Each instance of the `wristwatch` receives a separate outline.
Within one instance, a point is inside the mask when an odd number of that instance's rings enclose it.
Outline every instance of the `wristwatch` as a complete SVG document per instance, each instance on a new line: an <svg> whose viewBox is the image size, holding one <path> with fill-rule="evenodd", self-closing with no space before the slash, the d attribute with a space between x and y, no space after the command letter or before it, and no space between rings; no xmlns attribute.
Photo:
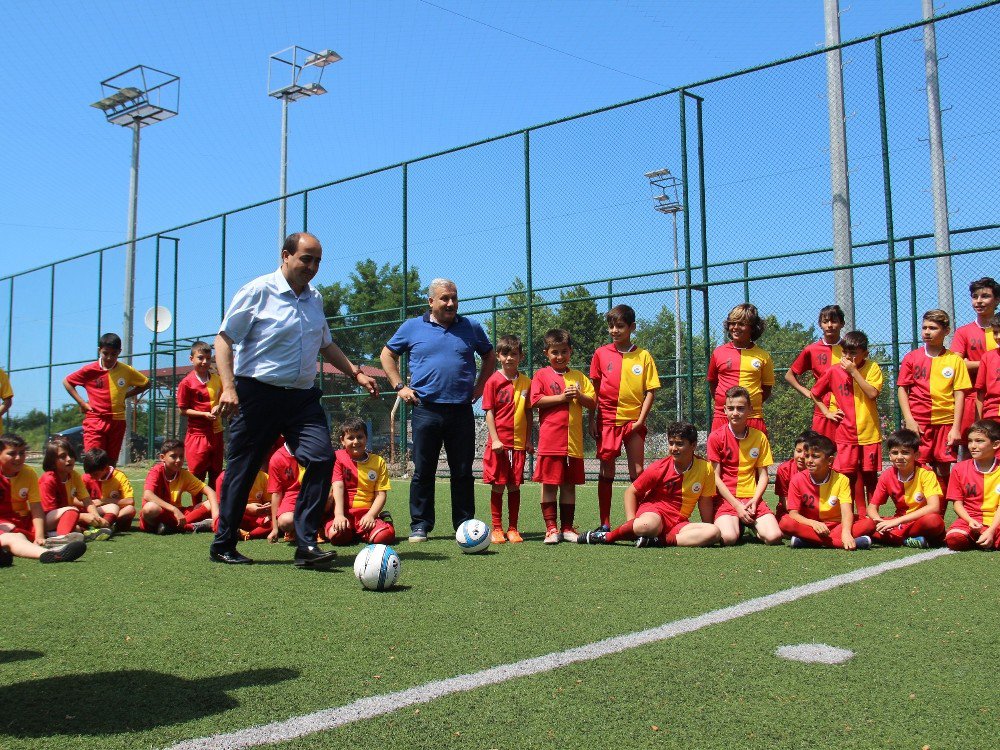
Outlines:
<svg viewBox="0 0 1000 750"><path fill-rule="evenodd" d="M402 390L405 386L404 382L400 382L393 386L394 391L398 392Z"/></svg>

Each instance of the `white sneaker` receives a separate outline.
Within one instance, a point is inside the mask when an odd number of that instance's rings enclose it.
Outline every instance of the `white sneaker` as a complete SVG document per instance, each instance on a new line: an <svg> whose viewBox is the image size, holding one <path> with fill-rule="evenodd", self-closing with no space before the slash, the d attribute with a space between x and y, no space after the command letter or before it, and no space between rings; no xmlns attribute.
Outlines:
<svg viewBox="0 0 1000 750"><path fill-rule="evenodd" d="M576 529L571 527L564 529L560 532L563 541L570 543L578 543L579 538L579 534Z"/></svg>
<svg viewBox="0 0 1000 750"><path fill-rule="evenodd" d="M48 537L44 541L43 546L50 549L61 547L69 543L74 542L84 541L84 534L77 532L70 532L70 533Z"/></svg>
<svg viewBox="0 0 1000 750"><path fill-rule="evenodd" d="M543 540L543 544L556 544L560 543L563 539L563 535L557 530L554 529L547 532Z"/></svg>

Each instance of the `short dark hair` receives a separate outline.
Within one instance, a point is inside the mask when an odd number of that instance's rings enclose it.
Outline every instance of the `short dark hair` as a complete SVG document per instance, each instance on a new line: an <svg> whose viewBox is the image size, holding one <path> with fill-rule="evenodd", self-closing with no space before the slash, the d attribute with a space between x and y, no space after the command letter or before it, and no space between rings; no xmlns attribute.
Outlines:
<svg viewBox="0 0 1000 750"><path fill-rule="evenodd" d="M950 331L951 327L951 320L949 314L945 310L939 309L932 309L925 312L922 317L922 321L927 321L932 322Z"/></svg>
<svg viewBox="0 0 1000 750"><path fill-rule="evenodd" d="M843 325L846 320L844 310L837 304L831 304L820 309L818 317L818 322L821 323L827 320L835 320Z"/></svg>
<svg viewBox="0 0 1000 750"><path fill-rule="evenodd" d="M184 442L176 438L166 438L162 444L159 451L159 455L164 455L169 452L179 449L183 452L184 448Z"/></svg>
<svg viewBox="0 0 1000 750"><path fill-rule="evenodd" d="M77 459L77 454L71 442L66 438L62 436L54 436L48 440L45 449L42 465L43 471L54 471L59 451L63 450L75 460Z"/></svg>
<svg viewBox="0 0 1000 750"><path fill-rule="evenodd" d="M118 334L112 333L105 333L99 338L98 345L98 349L106 348L110 348L120 352L122 349L122 341Z"/></svg>
<svg viewBox="0 0 1000 750"><path fill-rule="evenodd" d="M519 337L511 334L507 334L499 337L496 346L496 352L501 355L505 355L513 352L517 352L523 354L523 346Z"/></svg>
<svg viewBox="0 0 1000 750"><path fill-rule="evenodd" d="M805 449L816 450L828 457L836 454L837 450L834 441L821 433L816 433L805 441Z"/></svg>
<svg viewBox="0 0 1000 750"><path fill-rule="evenodd" d="M985 435L991 443L1000 441L1000 423L990 419L982 419L973 423L966 431L966 435L976 432Z"/></svg>
<svg viewBox="0 0 1000 750"><path fill-rule="evenodd" d="M1000 285L996 280L991 277L982 277L982 278L972 281L969 286L969 293L971 295L978 291L985 290L991 291L994 297L1000 298Z"/></svg>
<svg viewBox="0 0 1000 750"><path fill-rule="evenodd" d="M368 431L366 422L359 417L349 417L342 422L339 428L339 436L342 437L349 432L362 431L368 438Z"/></svg>
<svg viewBox="0 0 1000 750"><path fill-rule="evenodd" d="M915 453L919 452L921 443L921 439L919 434L911 430L903 428L895 431L889 434L886 441L887 450L891 450L895 448L905 448Z"/></svg>
<svg viewBox="0 0 1000 750"><path fill-rule="evenodd" d="M794 440L793 446L797 446L803 443L807 443L820 433L817 432L811 429L807 429L800 433Z"/></svg>
<svg viewBox="0 0 1000 750"><path fill-rule="evenodd" d="M609 326L614 323L623 324L630 326L636 323L636 317L634 309L627 305L621 304L614 307L606 313L606 321Z"/></svg>
<svg viewBox="0 0 1000 750"><path fill-rule="evenodd" d="M765 322L761 317L756 307L752 304L747 303L743 303L736 306L729 312L725 321L725 328L728 334L729 325L733 322L746 322L750 327L750 337L753 342L759 339L765 330Z"/></svg>
<svg viewBox="0 0 1000 750"><path fill-rule="evenodd" d="M843 335L841 341L841 346L843 350L863 350L867 352L869 343L867 335L864 332L855 330L857 331L851 331Z"/></svg>
<svg viewBox="0 0 1000 750"><path fill-rule="evenodd" d="M96 472L106 468L110 465L110 458L105 450L99 448L95 448L86 451L82 454L81 459L85 472L92 475Z"/></svg>
<svg viewBox="0 0 1000 750"><path fill-rule="evenodd" d="M559 328L552 328L546 332L543 339L545 348L547 349L553 346L565 344L571 347L573 344L572 337L568 330Z"/></svg>
<svg viewBox="0 0 1000 750"><path fill-rule="evenodd" d="M193 343L190 350L192 356L197 352L203 351L211 354L211 346L206 342L199 340Z"/></svg>
<svg viewBox="0 0 1000 750"><path fill-rule="evenodd" d="M752 403L751 395L747 388L740 386L731 386L725 393L725 399L743 398L747 400L748 405Z"/></svg>
<svg viewBox="0 0 1000 750"><path fill-rule="evenodd" d="M692 444L697 445L698 439L698 435L697 430L694 425L684 422L673 422L667 426L667 434L668 438L678 438Z"/></svg>
<svg viewBox="0 0 1000 750"><path fill-rule="evenodd" d="M0 451L9 448L16 448L14 449L26 448L28 445L25 439L18 434L14 433L5 433L0 436Z"/></svg>

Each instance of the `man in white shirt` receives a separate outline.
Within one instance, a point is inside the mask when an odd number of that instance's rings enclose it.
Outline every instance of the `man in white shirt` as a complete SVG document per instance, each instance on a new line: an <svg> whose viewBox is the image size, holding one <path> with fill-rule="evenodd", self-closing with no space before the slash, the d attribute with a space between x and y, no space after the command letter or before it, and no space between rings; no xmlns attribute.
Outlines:
<svg viewBox="0 0 1000 750"><path fill-rule="evenodd" d="M249 492L263 458L280 434L304 470L295 511L296 565L309 568L331 563L336 552L322 550L317 544L316 535L330 487L334 457L328 421L320 402L321 390L315 386L317 354L349 375L373 395L378 395L375 381L350 362L333 340L323 310L322 295L309 283L318 271L322 255L321 243L312 234L292 233L281 248L281 266L277 271L250 281L235 294L215 341L216 361L223 389L219 401L220 414L232 417L218 527L210 552L210 560L230 564L248 564L253 561L236 551L238 532Z"/></svg>

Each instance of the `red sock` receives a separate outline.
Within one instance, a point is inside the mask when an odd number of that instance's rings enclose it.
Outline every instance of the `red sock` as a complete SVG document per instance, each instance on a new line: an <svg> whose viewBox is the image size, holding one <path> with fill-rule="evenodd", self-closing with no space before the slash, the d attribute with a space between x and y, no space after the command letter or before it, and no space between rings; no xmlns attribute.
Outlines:
<svg viewBox="0 0 1000 750"><path fill-rule="evenodd" d="M494 529L498 529L502 528L502 509L503 491L502 487L495 488L491 491L490 502L492 521L492 525Z"/></svg>
<svg viewBox="0 0 1000 750"><path fill-rule="evenodd" d="M114 523L116 531L122 532L126 532L130 530L132 525L132 517L117 516Z"/></svg>
<svg viewBox="0 0 1000 750"><path fill-rule="evenodd" d="M73 532L79 520L80 514L77 509L71 509L64 512L58 519L56 529L56 534L61 536Z"/></svg>
<svg viewBox="0 0 1000 750"><path fill-rule="evenodd" d="M556 515L556 502L543 502L541 505L542 515L547 531L553 530L557 530Z"/></svg>
<svg viewBox="0 0 1000 750"><path fill-rule="evenodd" d="M508 528L517 528L519 515L520 499L521 494L520 489L515 489L508 487Z"/></svg>
<svg viewBox="0 0 1000 750"><path fill-rule="evenodd" d="M211 515L211 511L207 504L203 503L192 507L184 511L185 520L187 524L192 524L210 517Z"/></svg>
<svg viewBox="0 0 1000 750"><path fill-rule="evenodd" d="M609 544L620 540L633 540L637 538L633 529L634 519L632 521L628 521L607 534L606 540Z"/></svg>
<svg viewBox="0 0 1000 750"><path fill-rule="evenodd" d="M610 519L613 485L613 480L603 477L599 477L598 482L599 517L601 525L605 525L610 526Z"/></svg>
<svg viewBox="0 0 1000 750"><path fill-rule="evenodd" d="M117 516L112 513L106 513L101 517L109 524L113 524L117 521Z"/></svg>
<svg viewBox="0 0 1000 750"><path fill-rule="evenodd" d="M561 520L561 529L570 529L573 527L575 511L575 504L570 504L560 503L559 508Z"/></svg>
<svg viewBox="0 0 1000 750"><path fill-rule="evenodd" d="M792 536L796 536L813 544L828 547L834 546L834 542L832 538L833 534L840 534L840 528L839 524L829 535L821 536L811 527L796 521L787 514L779 521L779 526L783 532ZM839 544L839 537L837 541Z"/></svg>

